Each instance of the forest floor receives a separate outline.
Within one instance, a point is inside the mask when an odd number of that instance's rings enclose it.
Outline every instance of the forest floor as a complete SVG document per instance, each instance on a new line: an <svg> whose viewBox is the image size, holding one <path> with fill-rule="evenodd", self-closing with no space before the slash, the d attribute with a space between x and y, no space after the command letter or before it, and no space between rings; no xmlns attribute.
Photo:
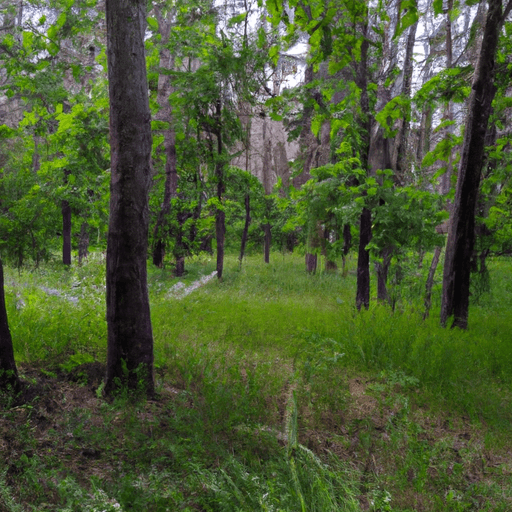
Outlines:
<svg viewBox="0 0 512 512"><path fill-rule="evenodd" d="M352 313L341 316L348 323L346 332L340 323L340 313L345 313L344 281L331 276L277 277L278 267L218 284L215 280L178 301L169 291L177 282L161 273L150 275L154 313L157 397L150 401L122 394L110 402L102 397L103 355L73 336L73 345L53 347L54 351L42 359L35 340L53 333L36 332L36 324L25 335L38 355L19 363L19 372L28 385L23 399L3 396L0 410L0 511L58 510L512 511L511 383L505 371L497 372L501 357L494 358L485 345L489 360L468 364L467 353L483 337L477 314L472 335L449 332L431 326L417 327L410 314L373 310L364 322ZM414 360L405 364L392 346L401 346L401 337L441 336L451 352L422 352L418 358L434 380L414 369ZM21 332L21 320L32 319L32 308L49 300L36 292L39 283L23 296L26 306L17 310L15 291L10 292L14 334ZM202 264L184 283L188 286L211 274ZM73 326L80 326L92 311L76 310ZM287 339L290 322L296 327L303 322L305 329ZM29 352L27 345L17 347L18 359ZM450 368L449 354L464 368ZM312 308L310 298L318 308L312 317L304 312ZM296 292L304 308L291 305ZM355 361L356 353L363 353L367 363ZM482 368L495 365L489 377ZM47 284L62 290L64 282ZM357 339L357 347L349 345L347 339ZM336 324L326 325L334 313ZM495 324L497 337L505 335ZM373 335L377 343L365 346ZM489 304L481 307L485 318Z"/></svg>

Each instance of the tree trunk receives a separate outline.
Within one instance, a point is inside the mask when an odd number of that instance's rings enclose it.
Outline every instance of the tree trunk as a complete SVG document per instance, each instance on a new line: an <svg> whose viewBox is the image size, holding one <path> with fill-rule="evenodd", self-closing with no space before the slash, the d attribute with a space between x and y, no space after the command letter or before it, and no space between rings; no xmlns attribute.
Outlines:
<svg viewBox="0 0 512 512"><path fill-rule="evenodd" d="M164 138L165 170L164 196L158 216L153 231L153 249L152 254L153 264L159 268L163 266L165 251L164 226L171 207L171 199L177 195L178 182L176 148L176 135L173 124L173 116L171 107L168 100L172 90L171 80L169 74L160 74L158 80L157 102L160 107L154 119L168 124L168 128L163 131ZM160 51L160 68L165 69L172 69L174 65L174 58L165 44L169 38L171 22L163 16L159 8L155 6L155 12L157 17L162 44Z"/></svg>
<svg viewBox="0 0 512 512"><path fill-rule="evenodd" d="M108 335L107 372L104 392L109 395L124 386L143 392L148 396L154 395L153 360L153 340L147 284L147 251L149 210L148 195L151 178L150 160L152 147L144 41L146 22L146 2L142 0L107 0L106 5L108 70L110 105L111 182L110 214L107 247L107 317Z"/></svg>
<svg viewBox="0 0 512 512"><path fill-rule="evenodd" d="M248 231L251 220L250 213L250 195L248 192L245 196L245 222L243 231L242 236L240 253L239 257L240 267L241 267L244 256L248 235Z"/></svg>
<svg viewBox="0 0 512 512"><path fill-rule="evenodd" d="M322 254L325 259L325 272L334 272L338 269L336 262L329 259L327 251L327 246L331 234L331 230L329 228L325 228L323 233L322 244ZM335 233L336 238L338 233Z"/></svg>
<svg viewBox="0 0 512 512"><path fill-rule="evenodd" d="M431 301L432 291L435 274L439 261L442 250L442 247L436 245L433 258L430 267L429 272L426 283L425 292L425 300L424 298L425 311L423 317L424 321L427 317L428 318L431 306Z"/></svg>
<svg viewBox="0 0 512 512"><path fill-rule="evenodd" d="M371 218L371 211L364 207L360 219L360 227L359 248L358 257L357 280L356 306L359 311L363 305L367 309L369 308L370 300L370 273L369 269L370 257L369 252L366 248L370 242L372 237L371 227L372 223Z"/></svg>
<svg viewBox="0 0 512 512"><path fill-rule="evenodd" d="M82 264L83 259L87 258L88 254L89 240L89 227L87 222L82 222L81 227L78 246L78 250L79 264Z"/></svg>
<svg viewBox="0 0 512 512"><path fill-rule="evenodd" d="M316 272L317 266L317 256L316 254L306 253L305 259L306 271L309 273L313 274Z"/></svg>
<svg viewBox="0 0 512 512"><path fill-rule="evenodd" d="M452 327L467 328L469 304L470 264L475 238L475 209L484 157L485 139L488 121L495 92L494 80L495 72L495 58L499 34L503 20L501 0L490 0L480 54L474 76L461 154L457 184L452 216L450 221L446 251L443 279L443 292L441 312L441 325L446 326L449 317L454 317Z"/></svg>
<svg viewBox="0 0 512 512"><path fill-rule="evenodd" d="M405 180L405 173L407 169L407 145L410 129L410 123L408 117L401 120L398 133L395 139L396 143L394 148L392 162L393 168L399 181L403 183ZM416 36L418 21L410 27L407 40L405 60L404 61L403 80L401 93L404 98L410 98L413 70L413 54Z"/></svg>
<svg viewBox="0 0 512 512"><path fill-rule="evenodd" d="M368 22L366 18L362 31L363 41L361 45L361 59L357 66L356 79L356 84L361 90L361 97L360 101L361 111L361 118L359 122L359 128L361 132L361 164L364 169L368 169L369 160L370 132L370 110L368 92L368 52L369 44L367 36L368 34ZM360 218L360 231L358 257L357 274L356 306L359 311L363 305L368 310L370 301L370 273L369 262L370 264L369 252L366 248L370 241L372 236L371 223L371 212L364 206Z"/></svg>
<svg viewBox="0 0 512 512"><path fill-rule="evenodd" d="M269 263L270 248L271 242L271 224L267 223L263 225L264 235L264 261L265 263Z"/></svg>
<svg viewBox="0 0 512 512"><path fill-rule="evenodd" d="M14 357L12 339L9 327L5 302L4 282L3 265L0 259L0 389L5 390L9 388L16 390L19 386L19 382L17 370Z"/></svg>

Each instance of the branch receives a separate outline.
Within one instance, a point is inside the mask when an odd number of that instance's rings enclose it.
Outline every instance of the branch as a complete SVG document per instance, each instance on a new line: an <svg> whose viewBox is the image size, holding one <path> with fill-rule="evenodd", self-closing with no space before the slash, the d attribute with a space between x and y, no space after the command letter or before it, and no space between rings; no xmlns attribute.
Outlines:
<svg viewBox="0 0 512 512"><path fill-rule="evenodd" d="M512 9L512 0L509 0L503 12L502 21L501 21L503 24L510 13Z"/></svg>

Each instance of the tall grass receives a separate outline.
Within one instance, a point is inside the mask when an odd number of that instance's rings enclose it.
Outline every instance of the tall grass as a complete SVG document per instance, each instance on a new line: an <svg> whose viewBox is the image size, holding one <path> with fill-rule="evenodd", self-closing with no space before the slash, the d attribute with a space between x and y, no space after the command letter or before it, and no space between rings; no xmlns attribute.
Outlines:
<svg viewBox="0 0 512 512"><path fill-rule="evenodd" d="M332 418L349 406L348 378L362 373L377 381L387 380L386 393L392 393L395 383L403 390L418 389L418 398L440 408L455 409L502 432L512 426L512 341L509 299L512 290L511 263L504 258L491 261L491 290L471 306L468 331L444 329L439 326L439 278L429 319L422 321L422 291L427 269L410 269L394 307L373 303L368 311L355 310L355 261L347 278L331 273L306 274L302 256L273 254L269 265L259 257L248 257L240 269L236 256L227 257L224 280L215 279L184 297L171 291L178 281L168 269L148 269L158 388L162 393L172 387L172 398L158 405L158 412L119 400L116 404L103 404L104 419L89 430L85 411L69 417L57 435L80 440L83 445L101 446L114 477L104 485L92 476L86 491L78 475L69 474L53 489L61 498L61 510L75 510L82 503L103 509L170 510L360 511L358 495L368 496L370 510L392 510L385 482L325 451L321 457L300 442L306 427L327 429L325 417ZM8 313L18 361L58 366L65 371L88 360L105 361L106 349L104 262L100 258L69 270L53 264L33 272L7 272ZM388 431L395 448L409 438L411 468L418 473L416 487L426 482L431 457L420 428L410 424L409 397L400 394L392 405L397 411ZM33 474L47 474L51 486L57 470L46 459L34 457L22 463L20 486L29 484ZM187 286L215 270L212 259L204 255L187 262L187 275L180 280ZM371 462L376 441L360 419L354 435ZM0 495L17 511L15 496L5 482L4 468L0 467ZM448 504L444 487L433 510L460 510ZM401 485L408 486L408 475L400 470ZM455 481L446 475L448 486Z"/></svg>

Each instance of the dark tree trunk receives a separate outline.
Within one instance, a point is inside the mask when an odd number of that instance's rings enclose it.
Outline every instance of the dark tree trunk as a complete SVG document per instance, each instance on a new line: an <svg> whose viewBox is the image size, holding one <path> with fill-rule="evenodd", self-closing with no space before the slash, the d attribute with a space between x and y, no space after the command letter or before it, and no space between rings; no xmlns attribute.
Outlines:
<svg viewBox="0 0 512 512"><path fill-rule="evenodd" d="M317 266L317 256L316 254L306 253L305 259L306 271L309 273L313 274L316 272Z"/></svg>
<svg viewBox="0 0 512 512"><path fill-rule="evenodd" d="M271 224L267 223L263 225L264 235L264 261L265 263L269 263L269 259L271 242Z"/></svg>
<svg viewBox="0 0 512 512"><path fill-rule="evenodd" d="M501 0L490 0L480 54L474 77L469 103L468 115L461 154L457 184L452 216L450 221L446 251L443 279L443 293L441 311L441 325L446 326L449 318L454 317L452 327L467 328L469 304L470 265L475 236L475 208L484 158L485 140L488 121L495 92L494 78L495 74L495 59L499 33L503 20Z"/></svg>
<svg viewBox="0 0 512 512"><path fill-rule="evenodd" d="M63 242L62 249L62 260L64 265L71 265L71 240L72 218L72 213L70 203L66 200L62 200L61 204L62 222L62 238ZM70 171L65 169L64 174L64 184L67 184Z"/></svg>
<svg viewBox="0 0 512 512"><path fill-rule="evenodd" d="M248 236L248 232L251 220L250 213L250 195L248 192L245 196L245 222L243 231L242 236L240 253L239 257L240 267L243 260Z"/></svg>
<svg viewBox="0 0 512 512"><path fill-rule="evenodd" d="M216 215L216 231L217 251L217 255L216 266L218 280L222 278L223 271L224 249L225 227L225 212L217 208Z"/></svg>
<svg viewBox="0 0 512 512"><path fill-rule="evenodd" d="M3 265L0 259L0 389L5 390L9 387L15 390L19 387L19 382L17 370L14 357L12 339L9 327L5 302L4 282Z"/></svg>
<svg viewBox="0 0 512 512"><path fill-rule="evenodd" d="M361 59L357 66L356 78L356 82L361 91L361 118L359 122L361 133L362 145L361 152L361 161L363 168L368 169L369 160L370 132L370 112L368 92L367 88L368 76L367 64L369 43L367 38L368 30L367 20L362 28L362 34L364 38L361 48ZM365 207L362 211L360 218L360 231L358 257L357 276L356 306L359 311L363 305L368 310L370 301L370 270L369 265L370 261L369 252L366 248L370 241L372 236L371 223L371 211Z"/></svg>
<svg viewBox="0 0 512 512"><path fill-rule="evenodd" d="M357 281L356 307L359 311L363 305L367 309L369 308L370 300L370 274L369 267L370 259L369 250L365 248L370 242L372 237L371 226L371 213L369 209L364 208L360 218L360 226L359 247L358 258Z"/></svg>
<svg viewBox="0 0 512 512"><path fill-rule="evenodd" d="M107 373L104 391L107 395L124 386L144 392L149 396L154 394L153 360L153 340L147 284L147 253L149 208L148 195L151 178L150 160L152 147L144 41L146 22L146 2L142 0L107 0L106 5L108 69L110 104L111 183L110 215L107 248L107 316L108 336Z"/></svg>

